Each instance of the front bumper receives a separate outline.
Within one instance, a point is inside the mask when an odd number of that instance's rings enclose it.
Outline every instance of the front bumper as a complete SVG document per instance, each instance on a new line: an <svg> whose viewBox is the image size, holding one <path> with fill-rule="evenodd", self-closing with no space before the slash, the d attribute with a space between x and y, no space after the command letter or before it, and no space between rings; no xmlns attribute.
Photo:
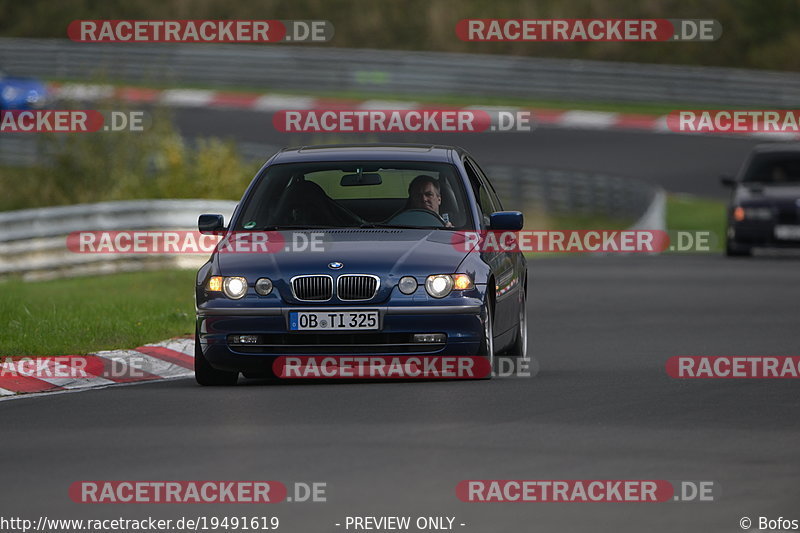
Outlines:
<svg viewBox="0 0 800 533"><path fill-rule="evenodd" d="M472 356L478 354L482 338L485 308L479 300L470 298L457 305L364 306L363 309L379 310L381 326L379 330L360 331L310 332L288 331L288 312L293 311L326 311L340 309L336 306L316 307L234 308L198 309L197 323L201 348L207 361L216 369L245 372L260 372L270 369L276 356L289 355L331 355L335 356L370 355L380 356L415 355ZM416 333L445 333L445 343L412 343L411 335ZM230 342L233 335L258 335L258 344L237 344Z"/></svg>
<svg viewBox="0 0 800 533"><path fill-rule="evenodd" d="M749 247L792 248L800 247L800 238L778 238L776 235L776 223L769 221L748 221L746 222L734 222L729 224L727 232L728 241L736 245L743 245Z"/></svg>

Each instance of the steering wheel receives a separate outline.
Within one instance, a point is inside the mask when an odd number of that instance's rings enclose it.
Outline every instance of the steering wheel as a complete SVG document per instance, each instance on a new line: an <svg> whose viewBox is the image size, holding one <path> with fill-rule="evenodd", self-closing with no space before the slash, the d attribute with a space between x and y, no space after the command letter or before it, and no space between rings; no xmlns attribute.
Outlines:
<svg viewBox="0 0 800 533"><path fill-rule="evenodd" d="M392 217L387 223L393 223L402 225L419 226L424 227L434 225L433 222L440 227L445 227L446 223L442 217L437 213L431 210L414 208L405 210Z"/></svg>

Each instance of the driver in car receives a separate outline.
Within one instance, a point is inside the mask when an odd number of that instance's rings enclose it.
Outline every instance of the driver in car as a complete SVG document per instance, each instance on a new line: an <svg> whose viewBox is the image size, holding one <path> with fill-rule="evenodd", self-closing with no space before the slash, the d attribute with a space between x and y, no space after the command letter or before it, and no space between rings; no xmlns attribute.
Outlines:
<svg viewBox="0 0 800 533"><path fill-rule="evenodd" d="M427 175L418 175L409 185L409 198L408 203L409 209L423 209L428 210L440 215L444 221L446 227L453 227L449 219L448 214L440 214L439 210L441 203L441 194L439 182L434 177Z"/></svg>

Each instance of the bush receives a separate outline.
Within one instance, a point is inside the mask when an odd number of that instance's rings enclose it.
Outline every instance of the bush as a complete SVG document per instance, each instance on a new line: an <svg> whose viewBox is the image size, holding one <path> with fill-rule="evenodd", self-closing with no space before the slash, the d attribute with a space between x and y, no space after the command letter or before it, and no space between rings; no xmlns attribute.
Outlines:
<svg viewBox="0 0 800 533"><path fill-rule="evenodd" d="M198 198L237 199L258 169L259 164L242 161L234 142L211 138L188 141L178 133L167 111L158 109L149 113L145 132L127 131L41 135L40 149L46 164L28 169L0 169L0 185L5 193L0 200L1 210L116 200L155 198ZM107 101L98 110L126 110L124 104Z"/></svg>

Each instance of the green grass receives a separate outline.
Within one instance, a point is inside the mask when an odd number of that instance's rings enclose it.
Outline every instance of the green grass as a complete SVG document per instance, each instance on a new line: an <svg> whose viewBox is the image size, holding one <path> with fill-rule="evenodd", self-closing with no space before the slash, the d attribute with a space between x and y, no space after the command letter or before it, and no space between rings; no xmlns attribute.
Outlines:
<svg viewBox="0 0 800 533"><path fill-rule="evenodd" d="M23 282L13 279L0 284L3 296L0 300L0 323L3 333L0 337L0 355L63 355L82 354L99 350L134 348L143 344L194 333L194 309L193 292L195 272L175 270L129 273L41 282Z"/></svg>
<svg viewBox="0 0 800 533"><path fill-rule="evenodd" d="M721 251L724 247L724 240L726 225L726 202L718 200L683 194L670 194L667 200L667 227L673 237L673 232L679 231L696 232L700 231L711 232L711 251Z"/></svg>

